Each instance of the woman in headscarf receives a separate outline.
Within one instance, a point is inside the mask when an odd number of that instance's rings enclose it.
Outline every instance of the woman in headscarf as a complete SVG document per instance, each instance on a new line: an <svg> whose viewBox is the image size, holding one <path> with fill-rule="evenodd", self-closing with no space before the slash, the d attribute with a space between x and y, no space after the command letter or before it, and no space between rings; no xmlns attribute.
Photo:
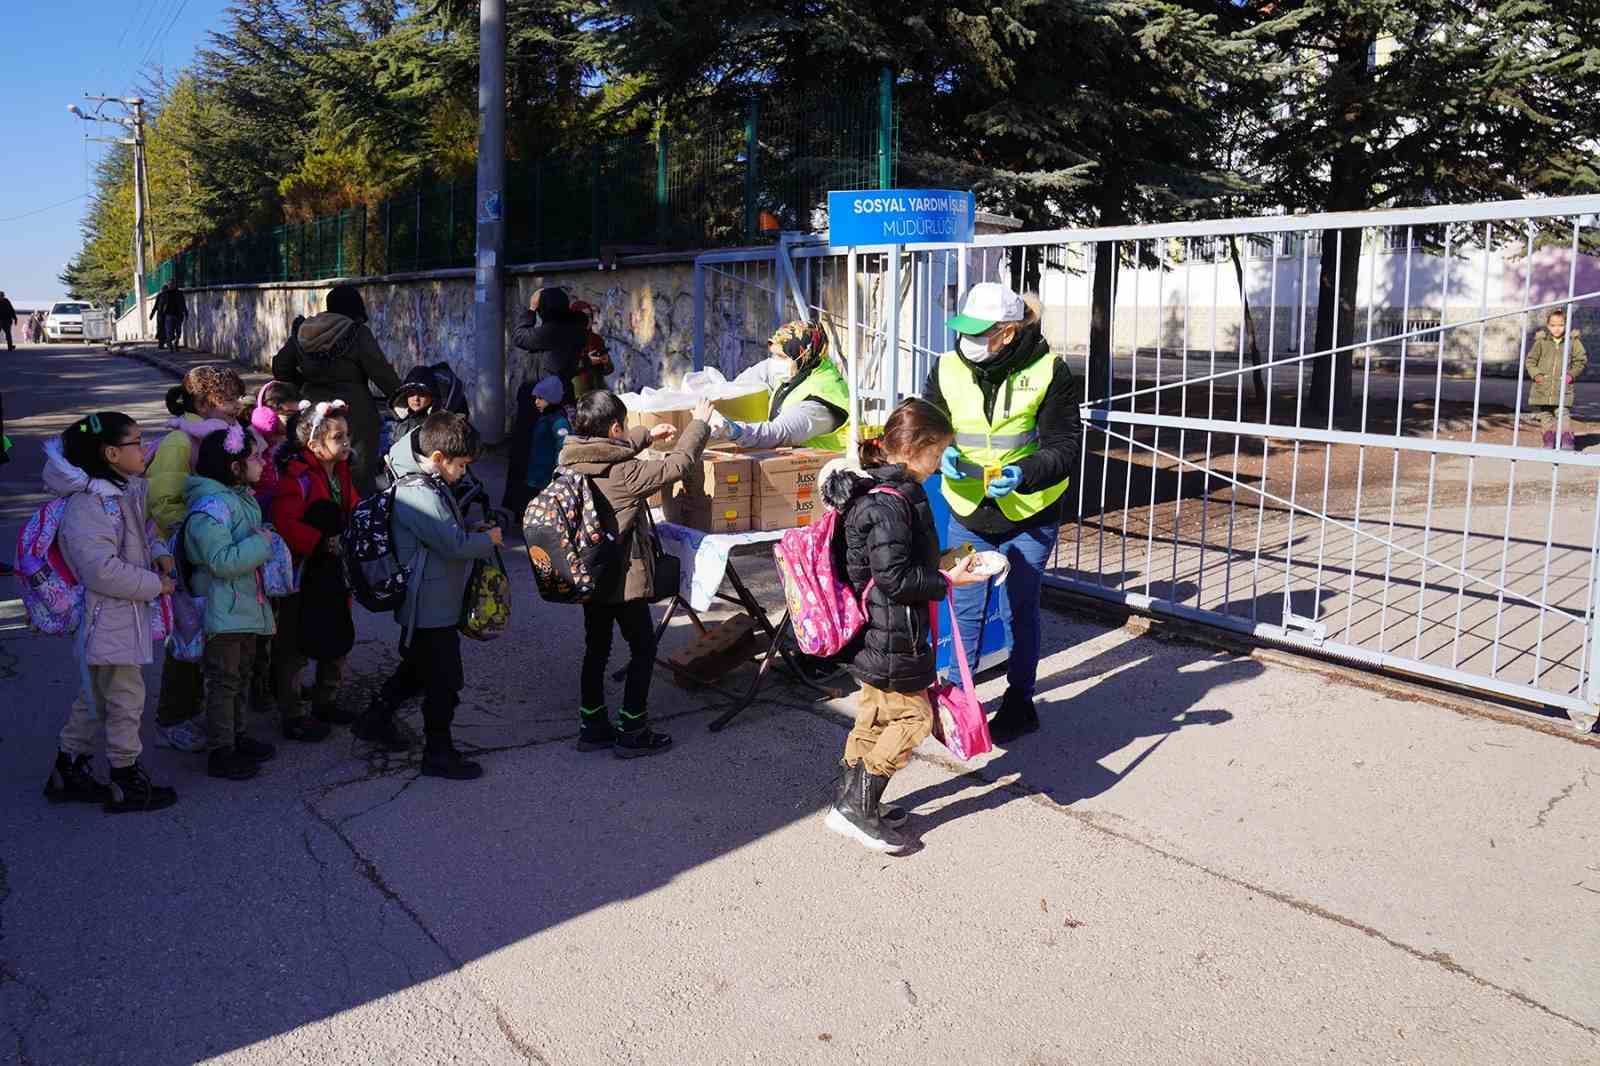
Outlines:
<svg viewBox="0 0 1600 1066"><path fill-rule="evenodd" d="M712 439L730 440L744 448L767 448L794 444L841 452L848 442L849 392L847 381L829 357L827 335L819 324L795 321L778 328L769 341L769 358L739 374L736 383L765 385L771 393L768 421L756 423L735 421L713 414Z"/></svg>
<svg viewBox="0 0 1600 1066"><path fill-rule="evenodd" d="M373 394L374 385L387 398L401 387L401 378L390 365L368 325L368 315L359 291L352 285L336 285L328 293L325 312L308 318L296 318L291 337L272 360L273 377L300 386L303 398L314 404L341 399L348 407L348 423L352 445L351 469L357 491L364 497L376 491L376 476L381 467L379 412Z"/></svg>

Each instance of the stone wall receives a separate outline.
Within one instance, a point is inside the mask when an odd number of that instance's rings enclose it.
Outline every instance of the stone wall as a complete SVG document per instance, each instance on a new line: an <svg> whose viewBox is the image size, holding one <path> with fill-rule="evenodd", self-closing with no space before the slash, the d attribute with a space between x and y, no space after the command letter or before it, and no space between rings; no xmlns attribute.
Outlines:
<svg viewBox="0 0 1600 1066"><path fill-rule="evenodd" d="M675 383L694 366L693 260L681 258L602 270L591 267L513 271L508 283L506 335L508 399L526 374L526 358L511 344L511 329L534 291L544 285L560 285L599 308L595 329L606 339L618 372L611 381L618 391ZM362 293L375 337L401 376L416 365L444 360L469 384L477 379L473 348L474 311L472 270L455 270L352 280ZM190 346L265 369L288 338L295 317L319 312L333 280L195 289L186 293L190 311L185 338ZM708 334L716 334L717 323L708 323Z"/></svg>

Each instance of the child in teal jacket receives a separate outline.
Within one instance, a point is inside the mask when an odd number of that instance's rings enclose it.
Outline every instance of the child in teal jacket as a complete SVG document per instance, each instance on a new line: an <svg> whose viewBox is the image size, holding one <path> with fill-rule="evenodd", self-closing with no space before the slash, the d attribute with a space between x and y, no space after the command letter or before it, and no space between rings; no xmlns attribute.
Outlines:
<svg viewBox="0 0 1600 1066"><path fill-rule="evenodd" d="M185 484L187 514L180 535L194 594L205 599L204 621L206 640L203 664L207 721L210 750L207 773L214 777L239 781L256 775L259 763L275 755L274 746L254 739L245 732L245 705L258 637L275 633L274 617L263 584L262 567L271 553L260 508L251 490L261 476L264 460L253 437L237 426L209 434L201 441L194 475Z"/></svg>

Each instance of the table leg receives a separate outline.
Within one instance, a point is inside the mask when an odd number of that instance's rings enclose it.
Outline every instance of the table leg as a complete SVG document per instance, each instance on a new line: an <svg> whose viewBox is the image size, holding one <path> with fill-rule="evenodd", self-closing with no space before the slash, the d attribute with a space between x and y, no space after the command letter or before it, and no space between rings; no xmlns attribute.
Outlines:
<svg viewBox="0 0 1600 1066"><path fill-rule="evenodd" d="M760 688L766 674L773 664L778 646L778 638L789 623L789 615L786 611L778 627L774 630L764 614L757 611L756 616L762 626L771 636L772 642L766 655L763 656L757 672L745 694L737 704L712 721L707 728L714 733L720 731L752 703Z"/></svg>

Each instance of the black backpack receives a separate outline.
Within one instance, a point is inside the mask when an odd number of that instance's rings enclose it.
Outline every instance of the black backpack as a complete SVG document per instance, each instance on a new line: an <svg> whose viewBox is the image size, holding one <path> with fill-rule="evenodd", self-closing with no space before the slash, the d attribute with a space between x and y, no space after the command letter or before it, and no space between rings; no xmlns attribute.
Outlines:
<svg viewBox="0 0 1600 1066"><path fill-rule="evenodd" d="M369 611L378 612L392 611L403 605L411 573L395 554L392 521L395 493L402 485L426 479L423 474L406 474L384 491L361 500L352 511L343 539L343 550L340 557L345 581L356 601Z"/></svg>
<svg viewBox="0 0 1600 1066"><path fill-rule="evenodd" d="M549 602L584 603L615 588L625 574L628 561L624 543L602 518L610 511L606 501L595 492L590 477L557 466L553 480L527 507L523 519L524 539L541 597Z"/></svg>

